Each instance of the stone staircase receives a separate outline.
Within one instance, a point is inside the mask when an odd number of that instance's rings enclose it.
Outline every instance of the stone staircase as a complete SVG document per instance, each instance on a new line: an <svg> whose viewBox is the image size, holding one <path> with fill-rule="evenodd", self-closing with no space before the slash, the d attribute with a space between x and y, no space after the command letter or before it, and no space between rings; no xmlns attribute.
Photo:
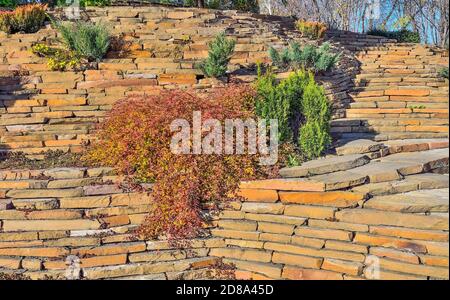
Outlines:
<svg viewBox="0 0 450 300"><path fill-rule="evenodd" d="M244 198L243 202L234 204L222 213L218 229L213 229L213 235L224 238L228 247L211 250L210 255L221 257L227 262L234 263L238 269L236 273L240 279L267 279L271 278L319 280L327 279L338 280L371 279L398 280L449 279L448 266L449 179L448 175L449 159L448 139L420 139L383 142L368 140L355 140L336 148L336 154L295 167L280 170L283 178L241 183L241 194Z"/></svg>
<svg viewBox="0 0 450 300"><path fill-rule="evenodd" d="M435 49L415 44L396 44L388 43L380 47L369 47L359 53L357 57L360 62L361 73L355 77L355 87L350 95L353 100L346 112L346 118L333 120L333 131L338 137L346 139L369 138L379 140L422 138L439 138L448 136L448 80L439 77L438 72L442 67L448 65L448 54Z"/></svg>
<svg viewBox="0 0 450 300"><path fill-rule="evenodd" d="M395 44L380 38L350 33L329 31L327 38L335 47L346 52L340 71L323 77L323 83L336 111L332 131L339 140L334 152L323 158L305 163L301 166L281 170L282 178L241 183L242 202L233 203L213 220L212 239L195 241L193 251L174 249L164 241L133 240L131 230L140 224L150 208L152 195L133 192L120 185L122 180L107 168L81 168L38 170L0 170L0 268L2 272L24 273L34 278L64 275L67 254L81 254L83 276L88 279L121 278L155 279L206 278L219 257L236 265L238 279L369 279L367 259L373 256L379 260L381 279L419 279L448 278L448 165L448 81L438 78L437 69L449 61L441 50L411 44ZM64 73L48 71L45 61L32 55L28 50L33 43L57 37L50 28L31 35L18 34L0 38L0 154L18 150L34 158L42 158L42 151L81 152L83 143L89 143L96 125L101 122L116 101L131 94L153 94L165 89L189 87L206 91L224 83L202 77L194 64L207 55L207 42L223 29L237 40L237 51L230 64L236 79L249 83L256 76L247 69L259 61L267 59L267 47L286 45L295 35L290 20L230 12L190 9L107 7L85 11L90 19L108 21L114 33L123 35L130 47L126 58L118 58L112 53L91 70Z"/></svg>
<svg viewBox="0 0 450 300"><path fill-rule="evenodd" d="M367 140L353 141L351 146L345 145L336 148L336 152L342 155L333 155L304 163L301 166L281 169L279 174L285 179L271 179L243 184L243 188L262 188L266 183L277 189L284 190L321 191L329 191L347 189L351 189L362 185L401 180L406 176L424 173L448 173L448 140L442 139L434 140L415 140L393 141L389 144L373 142Z"/></svg>

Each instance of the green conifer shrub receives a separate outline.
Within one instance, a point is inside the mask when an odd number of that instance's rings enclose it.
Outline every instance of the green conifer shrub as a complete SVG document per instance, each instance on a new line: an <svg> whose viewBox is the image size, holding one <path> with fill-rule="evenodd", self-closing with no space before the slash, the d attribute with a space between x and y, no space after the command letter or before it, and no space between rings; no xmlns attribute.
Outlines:
<svg viewBox="0 0 450 300"><path fill-rule="evenodd" d="M448 67L444 67L438 71L439 76L442 78L450 79L449 78L449 69Z"/></svg>
<svg viewBox="0 0 450 300"><path fill-rule="evenodd" d="M272 47L269 50L269 55L274 65L282 69L292 69L296 70L302 68L309 70L315 73L325 72L334 68L340 60L341 53L332 53L330 45L327 41L320 46L310 45L306 45L302 47L297 43L293 43L288 47L284 49L280 52Z"/></svg>
<svg viewBox="0 0 450 300"><path fill-rule="evenodd" d="M324 89L317 84L312 73L301 70L294 72L287 78L278 83L274 75L270 70L263 75L259 69L256 85L257 94L256 103L256 114L262 118L267 120L272 119L278 119L279 143L291 143L299 146L301 153L304 158L310 159L320 156L331 142L330 130L331 106L325 94Z"/></svg>
<svg viewBox="0 0 450 300"><path fill-rule="evenodd" d="M203 61L200 65L200 68L204 74L208 77L213 77L217 78L225 75L227 71L227 67L235 48L235 41L231 39L226 38L225 32L218 35L213 41L209 43L209 47L208 58Z"/></svg>

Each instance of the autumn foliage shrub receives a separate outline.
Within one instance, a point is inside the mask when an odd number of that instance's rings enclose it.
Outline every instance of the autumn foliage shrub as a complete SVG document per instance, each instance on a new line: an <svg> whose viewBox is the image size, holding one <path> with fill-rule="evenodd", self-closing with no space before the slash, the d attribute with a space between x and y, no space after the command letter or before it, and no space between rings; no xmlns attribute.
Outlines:
<svg viewBox="0 0 450 300"><path fill-rule="evenodd" d="M172 134L170 124L177 119L186 119L192 124L193 111L201 111L203 120L213 118L222 122L226 119L245 118L254 118L254 90L245 86L231 86L215 92L209 96L200 96L192 92L182 91L164 91L160 95L131 97L116 104L101 127L98 134L99 139L87 153L85 159L104 165L115 166L124 174L131 175L141 182L154 182L152 193L154 200L154 208L139 229L138 234L147 238L154 238L165 236L172 240L194 237L201 233L205 223L205 219L202 213L204 205L215 207L222 202L234 199L233 193L237 188L240 180L256 178L261 172L258 168L256 155L180 154L171 153L170 145Z"/></svg>
<svg viewBox="0 0 450 300"><path fill-rule="evenodd" d="M39 4L29 4L27 5L19 6L13 11L8 11L0 12L0 30L1 30L7 33L15 33L19 32L32 33L36 32L43 26L46 19L46 13L47 5Z"/></svg>
<svg viewBox="0 0 450 300"><path fill-rule="evenodd" d="M312 39L319 39L323 37L327 29L327 27L324 23L311 21L300 20L296 22L296 26L297 30L301 33L303 37L306 37Z"/></svg>

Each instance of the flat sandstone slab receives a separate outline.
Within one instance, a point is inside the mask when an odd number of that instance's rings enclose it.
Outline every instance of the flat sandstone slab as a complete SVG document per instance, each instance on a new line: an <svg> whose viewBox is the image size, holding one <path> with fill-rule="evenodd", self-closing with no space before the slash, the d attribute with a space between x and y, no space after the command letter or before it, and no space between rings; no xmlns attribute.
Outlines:
<svg viewBox="0 0 450 300"><path fill-rule="evenodd" d="M384 146L384 144L382 143L370 140L362 139L358 139L360 140L356 140L347 142L341 146L336 148L336 152L338 155L359 154L369 153L381 150Z"/></svg>
<svg viewBox="0 0 450 300"><path fill-rule="evenodd" d="M407 193L375 197L367 201L364 205L365 208L408 213L446 212L449 210L449 188L444 189L424 190L409 192Z"/></svg>
<svg viewBox="0 0 450 300"><path fill-rule="evenodd" d="M325 174L335 172L348 170L367 164L370 160L366 155L356 154L350 154L352 155L338 156L320 159L315 160L307 162L298 167L284 168L280 170L280 175L283 177L305 177L309 176Z"/></svg>

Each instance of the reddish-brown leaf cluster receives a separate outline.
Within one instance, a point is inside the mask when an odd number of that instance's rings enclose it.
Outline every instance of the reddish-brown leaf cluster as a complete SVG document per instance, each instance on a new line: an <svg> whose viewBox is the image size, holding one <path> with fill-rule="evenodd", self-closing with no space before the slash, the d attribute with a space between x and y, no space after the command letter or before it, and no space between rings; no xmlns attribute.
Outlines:
<svg viewBox="0 0 450 300"><path fill-rule="evenodd" d="M98 133L98 140L88 152L86 158L91 161L116 167L124 174L131 175L141 182L156 182L153 188L154 208L139 229L138 234L148 238L166 237L170 239L182 239L197 236L205 226L205 219L202 213L202 203L218 203L230 200L234 191L238 188L240 180L256 178L266 171L258 166L258 155L233 155L217 154L209 155L175 154L171 152L170 143L173 134L170 130L170 124L177 119L187 119L192 125L193 111L201 111L203 120L214 118L224 123L224 119L240 119L254 118L254 90L247 86L232 85L202 96L190 91L169 91L153 96L135 96L119 102L114 107Z"/></svg>

